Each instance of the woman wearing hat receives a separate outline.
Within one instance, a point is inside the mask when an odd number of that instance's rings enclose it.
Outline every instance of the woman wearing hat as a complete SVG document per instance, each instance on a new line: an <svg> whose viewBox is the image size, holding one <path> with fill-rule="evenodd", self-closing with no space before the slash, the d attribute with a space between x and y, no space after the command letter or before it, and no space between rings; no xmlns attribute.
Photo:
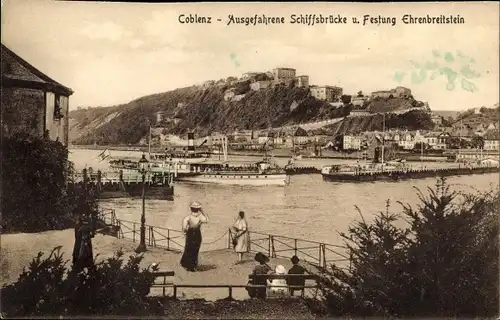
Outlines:
<svg viewBox="0 0 500 320"><path fill-rule="evenodd" d="M202 209L201 204L195 201L190 206L191 214L185 217L182 225L182 229L185 234L186 238L184 252L180 262L185 269L189 271L194 271L198 263L198 256L202 240L201 229L201 225L209 222L209 217Z"/></svg>
<svg viewBox="0 0 500 320"><path fill-rule="evenodd" d="M253 281L250 281L249 284L267 286L266 279L258 276L259 275L265 275L269 273L272 269L267 263L271 260L264 254L259 252L255 255L255 259L260 265L255 266L253 272L254 277ZM259 288L247 287L247 290L250 297L265 298L266 296L266 287Z"/></svg>

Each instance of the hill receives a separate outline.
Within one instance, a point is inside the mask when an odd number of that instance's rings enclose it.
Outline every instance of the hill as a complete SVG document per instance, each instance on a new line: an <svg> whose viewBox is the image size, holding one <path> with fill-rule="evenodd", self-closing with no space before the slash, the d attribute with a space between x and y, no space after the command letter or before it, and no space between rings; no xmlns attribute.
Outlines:
<svg viewBox="0 0 500 320"><path fill-rule="evenodd" d="M445 119L450 119L448 118L454 119L458 118L457 117L460 113L460 111L456 111L438 110L433 110L433 114L434 113L444 118Z"/></svg>
<svg viewBox="0 0 500 320"><path fill-rule="evenodd" d="M384 127L384 119L382 114L375 114L377 115L368 116L348 117L341 121L332 125L324 127L323 130L332 135L349 134L358 134L365 131L382 131ZM394 114L388 113L385 117L385 129L392 129L423 130L430 130L434 128L434 124L431 119L429 114L422 110L412 110L408 112L400 114Z"/></svg>
<svg viewBox="0 0 500 320"><path fill-rule="evenodd" d="M112 145L135 144L147 135L149 123L153 126L164 128L169 134L184 135L191 130L201 137L214 132L230 132L248 129L258 130L314 121L344 117L348 115L352 108L351 103L345 103L339 107L334 107L330 103L313 98L308 89L292 86L278 85L256 91L250 89L250 81L233 80L209 85L186 87L163 93L146 96L125 104L111 107L83 108L70 112L70 141L76 145ZM368 101L363 107L370 112L389 111L402 111L421 106L422 103L410 98L374 99ZM160 112L162 116L158 120Z"/></svg>
<svg viewBox="0 0 500 320"><path fill-rule="evenodd" d="M454 124L455 125L465 125L471 128L475 128L479 125L487 126L493 123L498 126L500 119L500 107L498 103L489 108L487 107L476 108L470 109L463 112L459 113Z"/></svg>

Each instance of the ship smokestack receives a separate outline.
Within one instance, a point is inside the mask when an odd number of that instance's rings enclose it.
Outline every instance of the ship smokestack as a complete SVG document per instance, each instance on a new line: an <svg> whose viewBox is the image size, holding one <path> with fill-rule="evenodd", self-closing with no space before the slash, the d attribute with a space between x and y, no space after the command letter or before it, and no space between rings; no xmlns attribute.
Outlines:
<svg viewBox="0 0 500 320"><path fill-rule="evenodd" d="M194 133L188 133L188 153L194 153L195 149L194 142Z"/></svg>

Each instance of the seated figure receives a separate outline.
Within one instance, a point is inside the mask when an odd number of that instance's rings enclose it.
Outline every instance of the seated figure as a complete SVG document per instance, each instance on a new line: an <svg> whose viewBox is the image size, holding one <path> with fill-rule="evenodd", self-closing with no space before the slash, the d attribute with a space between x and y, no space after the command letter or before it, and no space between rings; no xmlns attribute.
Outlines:
<svg viewBox="0 0 500 320"><path fill-rule="evenodd" d="M286 279L274 279L270 280L267 280L267 283L269 291L268 295L273 296L278 296L287 295L288 290L287 289L287 284ZM287 273L285 267L281 265L277 265L279 266L276 266L275 271L273 274L280 275L286 275Z"/></svg>

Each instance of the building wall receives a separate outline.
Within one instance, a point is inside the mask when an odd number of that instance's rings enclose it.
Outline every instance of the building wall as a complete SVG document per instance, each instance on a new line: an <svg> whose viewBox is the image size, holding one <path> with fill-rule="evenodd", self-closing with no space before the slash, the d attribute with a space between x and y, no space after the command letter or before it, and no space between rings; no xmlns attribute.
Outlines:
<svg viewBox="0 0 500 320"><path fill-rule="evenodd" d="M487 150L499 150L500 145L500 141L498 140L485 140L484 143L484 149Z"/></svg>
<svg viewBox="0 0 500 320"><path fill-rule="evenodd" d="M250 88L255 91L257 91L261 89L264 89L269 87L271 83L270 81L257 81L250 84Z"/></svg>
<svg viewBox="0 0 500 320"><path fill-rule="evenodd" d="M28 89L22 88L2 88L1 97L2 125L2 130L6 135L10 135L21 132L29 134L34 136L43 137L44 131L44 113L45 103L44 92L41 90Z"/></svg>
<svg viewBox="0 0 500 320"><path fill-rule="evenodd" d="M321 87L314 87L310 88L311 94L314 97L319 100L329 101L333 101L337 100L341 96L343 92L342 88L332 87L328 87L325 86Z"/></svg>
<svg viewBox="0 0 500 320"><path fill-rule="evenodd" d="M277 68L273 69L273 75L275 80L286 78L295 78L296 74L296 70L295 69L287 68Z"/></svg>
<svg viewBox="0 0 500 320"><path fill-rule="evenodd" d="M297 80L297 87L305 87L305 88L309 87L309 76L299 76L295 79Z"/></svg>

